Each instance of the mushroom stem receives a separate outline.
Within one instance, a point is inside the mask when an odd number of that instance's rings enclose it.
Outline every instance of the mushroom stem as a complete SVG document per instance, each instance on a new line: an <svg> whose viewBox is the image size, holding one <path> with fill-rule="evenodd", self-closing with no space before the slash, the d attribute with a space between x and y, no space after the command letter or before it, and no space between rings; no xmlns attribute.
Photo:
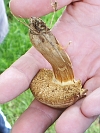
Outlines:
<svg viewBox="0 0 100 133"><path fill-rule="evenodd" d="M61 47L56 39L51 32L49 28L47 28L45 24L41 19L37 18L36 19L35 17L30 19L30 39L35 48L40 52L51 65L52 66L55 78L55 79L61 83L69 81L74 81L74 76L72 68L71 62L68 56Z"/></svg>

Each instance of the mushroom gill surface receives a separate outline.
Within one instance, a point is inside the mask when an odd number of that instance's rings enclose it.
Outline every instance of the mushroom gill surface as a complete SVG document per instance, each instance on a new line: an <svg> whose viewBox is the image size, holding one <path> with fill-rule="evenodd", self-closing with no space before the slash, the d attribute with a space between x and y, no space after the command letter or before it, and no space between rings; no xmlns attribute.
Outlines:
<svg viewBox="0 0 100 133"><path fill-rule="evenodd" d="M35 48L41 53L44 57L51 65L53 70L41 69L33 79L30 85L30 88L32 92L36 99L45 104L52 107L57 108L64 108L69 106L73 104L78 100L86 96L86 94L87 90L82 88L82 85L80 80L75 81L71 62L68 56L61 47L60 45L50 30L40 18L39 18L34 17L30 19L30 31L29 36L30 34L30 39Z"/></svg>

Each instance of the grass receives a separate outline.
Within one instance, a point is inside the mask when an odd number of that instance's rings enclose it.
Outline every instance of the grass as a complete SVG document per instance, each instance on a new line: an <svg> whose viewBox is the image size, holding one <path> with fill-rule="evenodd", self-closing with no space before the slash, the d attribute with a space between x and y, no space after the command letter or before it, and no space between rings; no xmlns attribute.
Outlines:
<svg viewBox="0 0 100 133"><path fill-rule="evenodd" d="M17 21L10 13L8 6L8 1L5 0L5 3L8 17L9 21L9 32L7 36L2 44L1 46L0 44L0 73L1 73L7 69L10 65L22 55L31 47L31 45L28 34L28 28L26 27L22 24ZM0 106L2 109L4 113L7 117L7 118L11 125L15 124L14 123L18 118L28 107L31 103L33 99L33 97L30 91L31 90L27 90L19 96L13 100ZM96 122L85 132L88 133L99 133L99 130L98 121L94 121ZM49 25L50 23L50 21L52 17L52 13L44 17L41 18L47 23L45 24ZM54 19L53 24L57 21L58 17L62 14L63 10L63 9L59 11L58 11L55 16ZM47 133L55 133L54 127L54 123L46 132Z"/></svg>

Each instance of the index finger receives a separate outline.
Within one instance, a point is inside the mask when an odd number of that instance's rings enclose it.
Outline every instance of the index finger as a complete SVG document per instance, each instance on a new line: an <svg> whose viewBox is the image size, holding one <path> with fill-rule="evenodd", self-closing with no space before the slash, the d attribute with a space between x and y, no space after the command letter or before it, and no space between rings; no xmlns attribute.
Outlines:
<svg viewBox="0 0 100 133"><path fill-rule="evenodd" d="M41 54L34 48L32 47L26 54L21 57L4 72L0 75L0 103L4 103L11 100L17 96L28 88L30 83L32 79L38 71L41 68L45 66L47 66L45 61ZM39 59L39 63L38 61Z"/></svg>
<svg viewBox="0 0 100 133"><path fill-rule="evenodd" d="M34 0L20 0L22 1L18 0L11 0L10 3L10 8L13 14L17 16L26 17L24 18L29 18L33 16L38 17L45 15L53 11L53 7L51 5L55 3L56 1L56 0L48 0L50 1L46 0L36 0L38 1ZM62 0L57 0L57 4L57 9L59 9L71 3L73 1L71 0L66 0L60 1Z"/></svg>

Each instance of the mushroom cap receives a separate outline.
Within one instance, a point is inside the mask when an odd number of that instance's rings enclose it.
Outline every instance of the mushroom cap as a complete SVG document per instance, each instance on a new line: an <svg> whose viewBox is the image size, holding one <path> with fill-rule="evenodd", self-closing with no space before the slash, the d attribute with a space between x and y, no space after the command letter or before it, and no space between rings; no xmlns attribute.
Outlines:
<svg viewBox="0 0 100 133"><path fill-rule="evenodd" d="M37 73L37 74L32 81L30 85L30 88L33 94L38 101L42 102L42 103L55 108L65 108L73 104L78 100L86 96L86 91L88 90L83 89L81 83L81 81L79 80L77 81L73 80L75 81L70 81L63 83L58 83L54 77L53 71L52 70L42 69Z"/></svg>

